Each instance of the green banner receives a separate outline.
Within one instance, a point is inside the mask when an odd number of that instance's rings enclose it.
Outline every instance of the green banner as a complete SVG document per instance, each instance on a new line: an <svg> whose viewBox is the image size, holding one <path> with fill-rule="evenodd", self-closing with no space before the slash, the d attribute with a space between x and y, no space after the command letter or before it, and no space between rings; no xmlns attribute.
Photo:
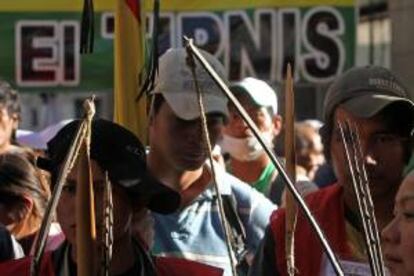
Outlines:
<svg viewBox="0 0 414 276"><path fill-rule="evenodd" d="M9 81L22 90L50 91L51 89L59 91L72 90L80 90L91 91L112 88L113 84L113 40L111 36L104 37L101 33L101 22L105 14L101 13L95 14L95 45L93 54L79 55L80 25L80 13L8 13L0 13L0 77Z"/></svg>
<svg viewBox="0 0 414 276"><path fill-rule="evenodd" d="M318 1L312 1L313 6L283 6L264 4L257 8L238 8L237 1L231 5L227 4L214 12L212 3L209 9L199 10L195 4L181 1L181 5L170 10L163 9L161 14L160 31L160 50L164 52L167 48L182 46L182 35L193 37L196 44L217 56L224 64L230 80L235 80L248 76L255 76L271 82L281 82L287 63L291 63L294 69L295 82L300 83L326 83L353 65L355 60L356 14L352 1L347 1L347 5L339 6L317 5ZM113 12L100 9L95 14L95 45L93 54L81 56L78 51L80 35L80 11L64 11L32 12L5 10L0 5L0 77L9 81L21 91L91 91L113 89ZM152 25L149 20L149 34L152 30Z"/></svg>

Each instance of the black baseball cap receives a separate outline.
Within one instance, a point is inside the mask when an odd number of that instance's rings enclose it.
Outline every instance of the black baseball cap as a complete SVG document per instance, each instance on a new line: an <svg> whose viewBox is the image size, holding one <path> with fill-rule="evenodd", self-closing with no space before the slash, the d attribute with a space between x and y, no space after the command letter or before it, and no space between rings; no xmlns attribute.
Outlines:
<svg viewBox="0 0 414 276"><path fill-rule="evenodd" d="M113 185L118 185L126 189L131 198L139 200L145 198L149 209L153 211L166 214L173 212L179 207L180 201L180 196L177 192L166 186L153 177L149 172L146 165L146 155L144 146L134 134L120 125L104 119L97 119L92 121L92 132L90 152L91 158L96 161L102 170L106 171ZM75 120L63 127L47 144L47 150L48 160L39 160L38 166L51 172L52 176L57 173L67 154L80 123L80 120Z"/></svg>
<svg viewBox="0 0 414 276"><path fill-rule="evenodd" d="M335 108L340 105L357 116L363 118L369 118L377 114L386 107L392 104L398 104L403 110L408 112L413 117L414 122L414 104L411 100L407 89L397 77L388 69L378 66L369 65L362 67L355 67L349 70L335 80L329 87L325 99L323 116L326 123L332 118Z"/></svg>

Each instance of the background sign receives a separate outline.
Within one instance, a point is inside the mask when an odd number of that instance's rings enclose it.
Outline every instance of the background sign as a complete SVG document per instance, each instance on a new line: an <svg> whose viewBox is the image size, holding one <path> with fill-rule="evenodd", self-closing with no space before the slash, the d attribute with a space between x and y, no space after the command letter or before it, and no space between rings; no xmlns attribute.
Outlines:
<svg viewBox="0 0 414 276"><path fill-rule="evenodd" d="M326 83L348 68L354 65L355 54L356 14L353 0L307 0L287 1L263 0L251 1L243 0L225 1L179 0L170 0L161 2L161 20L160 49L164 52L167 48L182 46L182 36L186 35L194 38L196 44L217 56L224 64L230 80L236 80L246 76L255 76L273 83L279 83L283 78L283 73L288 62L293 65L295 81L303 84ZM113 85L113 18L114 0L95 1L95 47L93 55L85 55L81 57L78 50L82 1L78 0L13 0L0 3L0 77L10 81L21 90L43 90L49 91L70 89L82 91L111 89ZM151 20L149 22L148 31L152 31Z"/></svg>

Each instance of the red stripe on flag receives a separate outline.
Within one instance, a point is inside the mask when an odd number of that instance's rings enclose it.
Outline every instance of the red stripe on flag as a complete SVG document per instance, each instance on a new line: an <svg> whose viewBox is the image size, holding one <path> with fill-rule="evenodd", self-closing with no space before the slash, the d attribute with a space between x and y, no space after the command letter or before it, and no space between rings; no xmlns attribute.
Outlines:
<svg viewBox="0 0 414 276"><path fill-rule="evenodd" d="M140 1L138 0L125 0L126 2L126 3L136 18L140 21L140 15L139 17L140 11Z"/></svg>

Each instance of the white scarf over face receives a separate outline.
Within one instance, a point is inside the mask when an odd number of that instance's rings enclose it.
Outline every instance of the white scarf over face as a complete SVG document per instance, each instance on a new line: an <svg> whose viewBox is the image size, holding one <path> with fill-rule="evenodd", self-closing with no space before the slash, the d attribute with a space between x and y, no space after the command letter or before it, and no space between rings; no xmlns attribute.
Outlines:
<svg viewBox="0 0 414 276"><path fill-rule="evenodd" d="M254 136L250 136L245 138L237 138L224 134L223 139L220 143L223 152L229 153L231 157L236 159L240 161L252 161L258 159L264 152L263 148L259 142ZM273 136L271 132L264 132L260 133L265 143L268 147L272 147Z"/></svg>

